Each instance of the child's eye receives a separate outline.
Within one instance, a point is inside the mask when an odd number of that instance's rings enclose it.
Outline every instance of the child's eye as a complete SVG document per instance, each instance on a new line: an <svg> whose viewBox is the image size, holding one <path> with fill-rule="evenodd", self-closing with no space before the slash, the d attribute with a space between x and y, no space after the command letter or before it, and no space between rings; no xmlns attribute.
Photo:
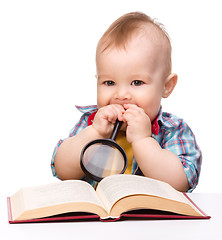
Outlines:
<svg viewBox="0 0 222 240"><path fill-rule="evenodd" d="M140 86L144 84L144 82L140 80L134 80L131 84L131 85L136 86Z"/></svg>
<svg viewBox="0 0 222 240"><path fill-rule="evenodd" d="M109 81L105 81L104 84L108 86L112 86L115 85L115 82L110 80Z"/></svg>

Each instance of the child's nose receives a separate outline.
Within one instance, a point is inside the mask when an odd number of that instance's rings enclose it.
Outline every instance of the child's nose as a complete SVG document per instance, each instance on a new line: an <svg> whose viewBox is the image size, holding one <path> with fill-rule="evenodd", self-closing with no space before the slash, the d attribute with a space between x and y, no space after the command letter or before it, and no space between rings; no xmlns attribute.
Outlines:
<svg viewBox="0 0 222 240"><path fill-rule="evenodd" d="M129 88L125 87L118 87L116 90L115 95L115 99L122 101L125 100L130 100L131 98L131 94L129 90Z"/></svg>

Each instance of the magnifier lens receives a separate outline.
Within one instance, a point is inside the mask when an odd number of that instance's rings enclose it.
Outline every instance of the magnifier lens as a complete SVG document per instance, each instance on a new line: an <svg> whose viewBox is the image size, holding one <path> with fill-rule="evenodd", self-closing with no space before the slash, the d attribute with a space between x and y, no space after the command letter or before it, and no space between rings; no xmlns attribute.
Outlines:
<svg viewBox="0 0 222 240"><path fill-rule="evenodd" d="M111 175L124 173L126 169L128 162L127 157L125 152L120 145L117 144L115 140L118 132L120 129L123 122L118 121L117 119L114 126L110 139L100 139L94 140L88 143L82 150L80 160L80 164L83 171L87 176L96 181L100 181L104 178Z"/></svg>
<svg viewBox="0 0 222 240"><path fill-rule="evenodd" d="M116 148L114 146L106 145L102 143L98 143L90 146L85 150L83 157L82 162L87 171L96 176L99 178L103 178L110 175L117 174L122 173L120 172L124 169L125 161L125 160L122 153Z"/></svg>

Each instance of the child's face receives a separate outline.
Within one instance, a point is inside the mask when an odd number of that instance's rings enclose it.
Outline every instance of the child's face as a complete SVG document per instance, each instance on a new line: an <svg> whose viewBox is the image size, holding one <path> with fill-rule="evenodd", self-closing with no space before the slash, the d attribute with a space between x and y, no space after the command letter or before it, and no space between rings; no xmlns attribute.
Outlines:
<svg viewBox="0 0 222 240"><path fill-rule="evenodd" d="M104 52L97 55L97 76L98 80L97 89L97 102L98 108L111 104L122 104L129 103L134 104L143 109L152 122L158 114L164 89L164 83L167 76L165 69L166 62L164 46L161 46L144 36L139 35L128 43L126 50L122 49L112 48L108 49Z"/></svg>

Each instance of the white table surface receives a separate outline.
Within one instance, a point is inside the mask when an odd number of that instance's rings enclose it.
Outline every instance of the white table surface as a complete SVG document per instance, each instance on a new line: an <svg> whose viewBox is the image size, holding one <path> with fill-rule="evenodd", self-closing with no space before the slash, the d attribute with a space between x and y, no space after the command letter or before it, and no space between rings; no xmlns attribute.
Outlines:
<svg viewBox="0 0 222 240"><path fill-rule="evenodd" d="M89 239L87 240L100 239L112 240L121 239L149 239L153 240L160 239L195 240L199 239L222 240L222 193L209 194L205 193L193 193L188 195L204 212L211 216L211 219L207 220L146 220L107 222L74 222L52 223L11 224L8 223L7 203L5 194L0 194L0 239L4 240L17 239L26 239L30 240L41 239L54 239L52 240L60 239Z"/></svg>

